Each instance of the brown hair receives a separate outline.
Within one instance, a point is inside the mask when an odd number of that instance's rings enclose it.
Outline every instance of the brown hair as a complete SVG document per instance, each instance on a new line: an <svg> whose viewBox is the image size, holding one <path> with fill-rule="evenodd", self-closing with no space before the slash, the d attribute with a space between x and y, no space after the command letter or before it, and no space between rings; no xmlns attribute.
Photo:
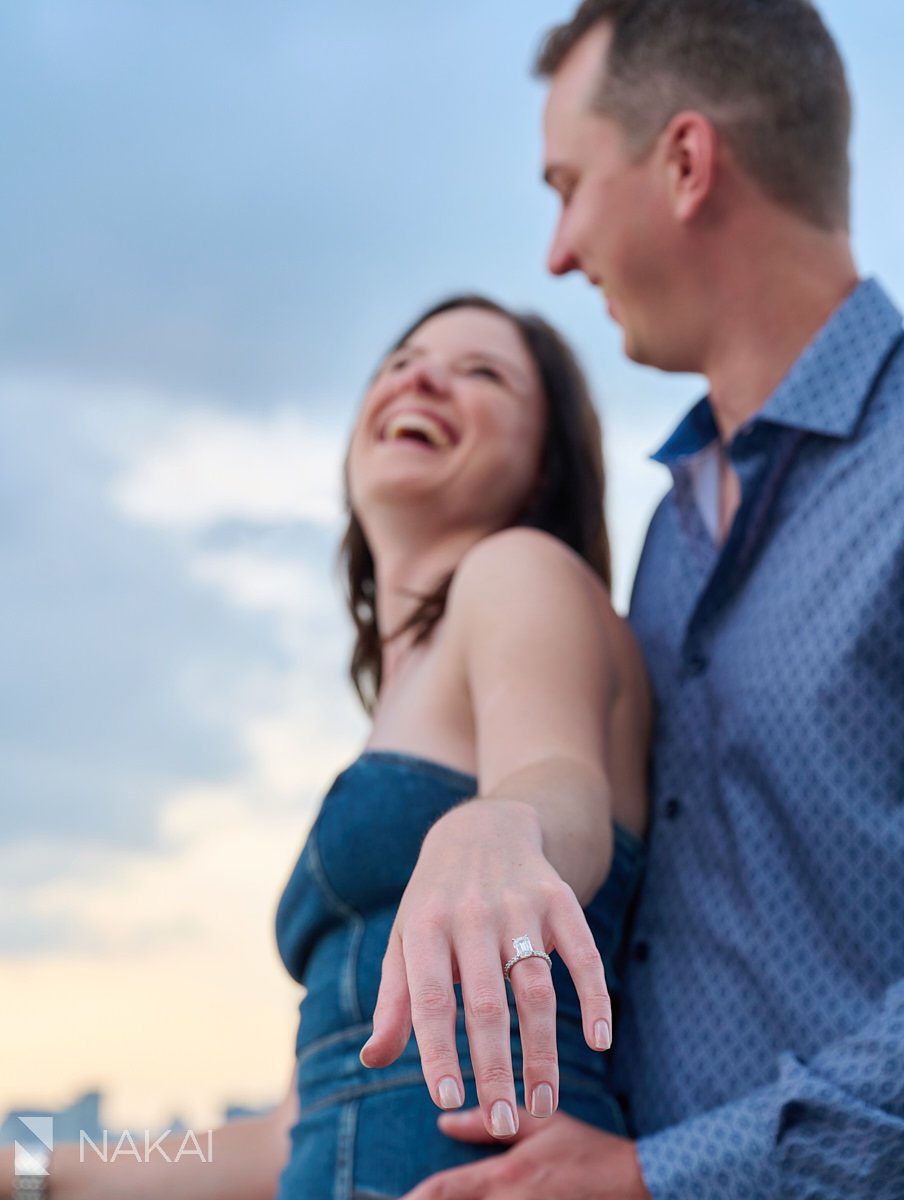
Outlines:
<svg viewBox="0 0 904 1200"><path fill-rule="evenodd" d="M822 229L848 229L849 219L851 102L840 53L820 16L809 0L583 0L571 20L548 31L534 65L537 75L551 77L583 35L603 22L612 26L612 41L591 108L620 122L633 152L642 156L676 113L691 108L707 115L732 148L740 165L770 197Z"/></svg>
<svg viewBox="0 0 904 1200"><path fill-rule="evenodd" d="M536 315L514 312L482 296L469 294L452 297L430 308L411 324L390 348L389 353L403 345L428 319L459 308L474 308L504 316L518 329L539 371L546 402L546 423L538 486L511 525L535 527L556 536L581 555L609 587L611 583L610 550L604 515L604 478L601 430L583 373L570 347L546 321ZM346 488L348 524L339 550L347 603L357 633L350 664L351 679L367 713L373 712L381 681L383 644L405 632L415 630L415 645L427 640L444 612L452 574L443 579L429 595L419 596L416 610L402 628L384 636L376 626L374 562L362 527L351 506Z"/></svg>

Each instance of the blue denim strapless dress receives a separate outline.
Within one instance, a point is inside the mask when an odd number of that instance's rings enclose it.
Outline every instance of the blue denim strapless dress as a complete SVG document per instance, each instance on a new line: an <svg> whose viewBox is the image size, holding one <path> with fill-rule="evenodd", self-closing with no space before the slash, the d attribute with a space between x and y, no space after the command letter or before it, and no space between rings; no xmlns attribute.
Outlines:
<svg viewBox="0 0 904 1200"><path fill-rule="evenodd" d="M367 751L339 775L332 786L280 900L276 920L277 948L290 975L305 987L296 1045L300 1115L291 1132L291 1155L281 1177L277 1200L388 1200L402 1196L430 1174L499 1153L499 1147L466 1145L445 1137L437 1128L438 1111L426 1090L414 1037L399 1060L388 1068L369 1070L361 1066L357 1053L370 1034L384 954L397 907L415 865L427 830L446 810L477 793L476 778L425 759L394 752ZM610 1090L607 1056L590 1050L584 1041L577 995L565 965L554 954L561 1109L606 1130L624 1133L623 1115ZM638 886L644 858L643 843L617 825L610 877L585 912L605 964L610 991L617 1002L619 984L615 962L626 914ZM468 1107L478 1103L459 994L457 1037ZM521 1047L511 991L512 1057L521 1102Z"/></svg>

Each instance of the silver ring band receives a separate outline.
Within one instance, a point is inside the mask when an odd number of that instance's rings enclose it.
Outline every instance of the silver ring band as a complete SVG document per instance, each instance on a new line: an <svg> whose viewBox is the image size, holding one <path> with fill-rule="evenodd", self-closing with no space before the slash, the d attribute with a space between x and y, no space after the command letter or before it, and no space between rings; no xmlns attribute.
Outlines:
<svg viewBox="0 0 904 1200"><path fill-rule="evenodd" d="M514 956L504 964L504 973L506 980L510 982L510 971L515 964L523 959L534 958L542 958L552 970L552 961L549 955L541 950L535 950L532 945L530 937L526 935L512 939L513 946L516 952Z"/></svg>

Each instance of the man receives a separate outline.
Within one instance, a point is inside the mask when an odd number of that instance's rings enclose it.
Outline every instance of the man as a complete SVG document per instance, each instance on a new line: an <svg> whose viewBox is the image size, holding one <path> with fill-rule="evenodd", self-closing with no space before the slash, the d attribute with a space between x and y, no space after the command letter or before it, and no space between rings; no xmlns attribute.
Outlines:
<svg viewBox="0 0 904 1200"><path fill-rule="evenodd" d="M711 388L658 453L675 482L653 519L637 576L630 618L645 653L659 708L651 781L652 827L648 873L629 949L626 997L613 1049L636 1141L615 1138L563 1116L522 1123L517 1142L505 1154L424 1182L408 1200L732 1200L781 1197L900 1199L904 1194L904 339L901 316L875 281L859 282L848 239L849 100L841 60L819 16L805 0L585 0L571 21L547 37L538 70L551 80L545 116L546 177L563 202L548 261L555 274L578 270L605 293L631 359L663 370L703 372ZM482 1116L474 1111L440 1118L449 1136L485 1142Z"/></svg>

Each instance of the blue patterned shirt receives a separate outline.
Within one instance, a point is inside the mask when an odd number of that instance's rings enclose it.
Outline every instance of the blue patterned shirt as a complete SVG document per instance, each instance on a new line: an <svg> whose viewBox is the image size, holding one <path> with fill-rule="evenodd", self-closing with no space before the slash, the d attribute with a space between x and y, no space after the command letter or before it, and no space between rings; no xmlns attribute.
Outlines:
<svg viewBox="0 0 904 1200"><path fill-rule="evenodd" d="M867 280L834 313L764 406L736 435L727 450L741 483L741 505L725 545L717 547L694 498L694 463L718 435L707 399L695 406L656 457L672 471L674 485L652 520L635 585L630 618L647 660L658 708L652 770L653 815L648 873L628 949L626 997L613 1050L635 1130L642 1169L654 1200L842 1200L904 1198L904 337L901 316L877 283Z"/></svg>

